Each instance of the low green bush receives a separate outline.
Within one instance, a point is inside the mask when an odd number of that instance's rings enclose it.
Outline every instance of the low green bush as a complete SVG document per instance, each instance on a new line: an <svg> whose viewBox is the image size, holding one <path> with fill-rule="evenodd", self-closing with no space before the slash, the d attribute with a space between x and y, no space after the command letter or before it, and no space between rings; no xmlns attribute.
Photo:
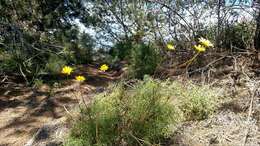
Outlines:
<svg viewBox="0 0 260 146"><path fill-rule="evenodd" d="M139 81L134 85L126 85L122 83L109 87L107 92L97 95L89 106L82 110L81 116L75 122L68 139L65 144L67 146L90 146L94 145L101 146L124 145L129 145L133 146L138 145L143 145L160 144L164 138L173 132L174 125L185 120L199 120L207 117L214 111L217 94L207 87L192 84L184 85L178 82L164 81L155 80L145 76L143 81Z"/></svg>
<svg viewBox="0 0 260 146"><path fill-rule="evenodd" d="M9 73L14 72L18 67L19 69L19 67L13 56L12 56L6 52L2 51L0 51L0 70L1 74L3 72Z"/></svg>
<svg viewBox="0 0 260 146"><path fill-rule="evenodd" d="M126 41L121 41L116 43L111 49L110 51L109 49L109 54L114 58L118 58L120 60L128 60L130 57L132 47L133 49L133 45L134 43L130 40L124 40Z"/></svg>
<svg viewBox="0 0 260 146"><path fill-rule="evenodd" d="M63 67L67 64L66 60L60 56L52 54L52 56L51 54L47 62L45 67L45 71L50 72L48 73L56 74L60 73L60 72L62 68Z"/></svg>
<svg viewBox="0 0 260 146"><path fill-rule="evenodd" d="M229 24L225 24L225 27L222 28L218 37L220 40L219 44L219 48L224 49L223 51L230 51L235 52L244 50L249 49L253 47L253 43L254 33L254 29L255 25L254 22L250 21L244 21L242 22L233 23ZM211 40L216 40L214 39L217 32L217 26L215 25L212 26L209 26L203 30L199 32L197 32L198 34L198 36L202 36ZM217 47L216 45L215 43L215 47Z"/></svg>
<svg viewBox="0 0 260 146"><path fill-rule="evenodd" d="M125 143L132 146L141 144L146 145L160 143L160 138L170 133L169 125L176 123L176 118L174 106L170 101L170 95L163 92L163 86L161 86L159 82L155 81L150 78L146 78L145 81L140 81L136 86L126 89L122 83L111 88L111 92L108 92L98 95L90 106L90 107L84 110L83 111L79 121L76 122L72 130L70 137L66 144L67 145L80 145L89 146L96 145L101 146L122 145Z"/></svg>
<svg viewBox="0 0 260 146"><path fill-rule="evenodd" d="M178 109L180 109L182 114L183 114L183 120L201 120L206 118L214 112L215 108L217 105L218 93L214 90L210 89L209 86L205 85L196 85L190 82L186 83L185 85L178 82L173 82L170 86L172 95L176 97L176 104L178 105Z"/></svg>
<svg viewBox="0 0 260 146"><path fill-rule="evenodd" d="M129 72L129 77L140 78L138 79L143 78L144 75L150 75L154 73L157 67L160 63L162 59L162 57L159 49L152 46L153 45L141 44L136 44L132 50L131 55L130 65Z"/></svg>
<svg viewBox="0 0 260 146"><path fill-rule="evenodd" d="M250 22L243 22L239 23L236 23L229 26L225 28L221 34L220 38L222 38L221 48L227 48L234 49L230 51L236 51L234 52L241 51L241 49L249 49L252 47L253 43L253 35L251 34L254 34L254 24L253 24Z"/></svg>

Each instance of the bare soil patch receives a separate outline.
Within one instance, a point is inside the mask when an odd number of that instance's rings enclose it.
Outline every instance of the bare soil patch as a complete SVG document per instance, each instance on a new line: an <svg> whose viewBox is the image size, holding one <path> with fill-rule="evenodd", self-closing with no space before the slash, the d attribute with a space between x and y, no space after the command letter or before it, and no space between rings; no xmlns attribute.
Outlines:
<svg viewBox="0 0 260 146"><path fill-rule="evenodd" d="M36 144L31 140L45 141L43 140L52 137L48 132L55 132L50 130L56 128L55 134L60 130L60 132L66 133L66 117L68 114L65 109L70 110L74 108L80 101L76 94L80 92L85 101L89 100L90 96L89 95L93 93L102 91L101 89L105 87L109 82L117 79L112 71L107 73L101 72L93 66L79 66L80 70L76 72L87 77L86 83L78 84L73 78L64 81L60 87L54 89L52 94L49 93L51 87L46 84L42 85L40 88L34 89L36 88L27 87L23 84L19 84L11 82L5 82L1 84L0 97L0 146L19 146L27 144L28 145L40 145L40 143ZM42 133L42 131L48 131L47 135ZM43 134L43 139L36 138L42 135ZM43 141L41 145L46 145ZM56 138L61 136L56 135Z"/></svg>

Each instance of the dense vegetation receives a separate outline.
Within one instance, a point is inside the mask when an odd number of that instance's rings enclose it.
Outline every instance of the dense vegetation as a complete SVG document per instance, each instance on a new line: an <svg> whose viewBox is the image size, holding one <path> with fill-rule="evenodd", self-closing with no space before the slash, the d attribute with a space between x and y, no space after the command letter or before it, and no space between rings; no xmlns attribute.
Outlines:
<svg viewBox="0 0 260 146"><path fill-rule="evenodd" d="M237 58L246 54L249 60L253 62L251 66L254 71L253 75L259 75L260 47L260 19L259 0L253 1L250 6L246 5L242 1L231 3L224 0L171 1L167 0L158 1L152 0L66 0L0 0L0 74L1 80L0 85L10 81L25 84L34 90L43 84L47 84L51 87L48 91L48 101L52 100L52 96L57 84L65 84L73 78L81 85L89 80L96 82L100 81L89 74L88 70L79 66L96 68L100 78L110 75L118 80L103 91L94 95L89 105L80 102L80 114L71 120L71 130L63 145L74 146L84 146L95 145L99 146L126 145L132 146L139 145L163 145L167 138L173 133L175 126L183 122L206 119L213 113L218 105L219 94L216 89L209 85L211 81L211 73L219 71L229 65L235 64L230 78L234 79L234 88L239 75L246 74L243 67L237 68ZM203 78L203 83L188 81L189 77L199 78ZM185 78L185 82L176 81L181 76ZM240 68L242 73L238 73Z"/></svg>
<svg viewBox="0 0 260 146"><path fill-rule="evenodd" d="M218 98L216 92L210 89L206 86L199 87L195 85L191 84L184 85L178 82L162 81L155 80L147 76L145 76L144 80L137 83L133 86L130 87L120 83L109 88L107 92L96 96L90 106L82 110L82 114L76 122L71 132L71 136L65 145L71 146L76 145L125 145L148 145L163 144L165 138L170 135L176 124L182 121L200 119L205 119L214 111Z"/></svg>
<svg viewBox="0 0 260 146"><path fill-rule="evenodd" d="M103 60L103 63L111 63L111 65L121 60L128 60L130 66L134 67L139 66L144 69L143 74L147 73L151 74L156 64L161 63L160 59L154 59L159 63L148 63L149 66L142 67L137 58L143 59L145 54L150 55L156 55L150 51L142 47L144 51L136 52L141 49L135 49L140 46L147 45L159 49L156 56L165 56L167 53L160 49L165 48L166 44L171 42L175 45L177 52L181 51L186 51L190 52L195 41L200 37L207 38L214 41L216 46L220 48L224 48L230 51L246 50L254 47L258 50L259 30L259 14L254 13L255 19L249 18L238 15L239 11L243 12L243 9L236 9L223 3L218 3L218 1L206 1L186 2L178 1L166 2L142 1L138 2L126 1L84 1L80 0L72 1L65 1L61 0L47 1L30 0L26 1L20 0L14 1L2 0L0 4L1 12L1 18L0 22L1 28L0 44L1 54L1 74L16 72L23 77L29 83L32 79L39 78L43 75L51 73L56 73L66 64L75 64L90 63L93 61ZM217 16L217 21L213 20L210 16ZM135 76L140 77L141 74L136 71ZM96 32L89 33L90 28ZM187 20L186 15L193 21ZM164 11L157 11L160 9Z"/></svg>

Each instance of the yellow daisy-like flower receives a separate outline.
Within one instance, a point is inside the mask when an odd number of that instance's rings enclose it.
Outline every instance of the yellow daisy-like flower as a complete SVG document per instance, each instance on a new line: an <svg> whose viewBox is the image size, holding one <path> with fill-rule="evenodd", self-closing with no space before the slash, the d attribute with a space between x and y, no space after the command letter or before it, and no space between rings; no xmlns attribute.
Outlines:
<svg viewBox="0 0 260 146"><path fill-rule="evenodd" d="M75 79L80 82L82 82L86 80L87 79L83 76L79 75L80 76L76 76Z"/></svg>
<svg viewBox="0 0 260 146"><path fill-rule="evenodd" d="M197 50L199 52L205 52L206 50L206 48L204 46L200 45L196 45L194 46L195 50Z"/></svg>
<svg viewBox="0 0 260 146"><path fill-rule="evenodd" d="M68 66L64 66L62 69L61 73L66 75L70 75L73 71L73 69L72 68Z"/></svg>
<svg viewBox="0 0 260 146"><path fill-rule="evenodd" d="M100 66L100 70L103 71L105 71L109 69L108 65L104 64Z"/></svg>
<svg viewBox="0 0 260 146"><path fill-rule="evenodd" d="M208 40L201 37L200 39L199 37L199 42L206 47L214 47L214 45Z"/></svg>
<svg viewBox="0 0 260 146"><path fill-rule="evenodd" d="M175 50L175 49L174 45L173 45L169 43L167 45L168 50Z"/></svg>

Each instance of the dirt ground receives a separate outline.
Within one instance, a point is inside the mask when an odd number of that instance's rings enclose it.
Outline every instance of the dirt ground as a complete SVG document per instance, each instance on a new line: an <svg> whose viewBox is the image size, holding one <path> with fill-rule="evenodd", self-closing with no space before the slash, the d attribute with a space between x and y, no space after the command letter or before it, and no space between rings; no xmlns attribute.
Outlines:
<svg viewBox="0 0 260 146"><path fill-rule="evenodd" d="M230 74L219 79L214 86L220 87L224 89L223 96L219 101L218 106L214 114L207 119L200 121L190 121L182 123L176 127L177 129L172 136L173 138L170 146L260 146L260 82L260 78L255 78L253 83L258 83L257 87L253 87L246 81L239 81L238 86L233 87L232 83L232 79L230 79ZM253 88L256 90L249 91ZM251 85L257 85L252 83Z"/></svg>
<svg viewBox="0 0 260 146"><path fill-rule="evenodd" d="M79 98L83 97L86 102L88 101L90 97L89 95L93 93L102 91L102 88L106 86L111 81L117 80L116 79L113 72L105 73L101 72L93 67L81 66L79 71L74 74L82 73L87 79L83 84L79 84L72 79L65 80L59 87L55 87L50 94L50 88L48 85L44 84L37 88L33 88L27 87L23 84L18 84L10 82L6 82L0 86L1 87L0 94L0 146L9 146L38 145L31 141L35 138L35 134L43 127L57 123L63 127L61 132L66 133L66 128L65 122L70 110L77 106L80 100ZM44 136L41 132L41 136L46 138L50 136L46 135ZM62 138L62 135L58 136L56 134L56 138ZM78 96L79 93L84 96ZM53 126L57 126L57 124Z"/></svg>
<svg viewBox="0 0 260 146"><path fill-rule="evenodd" d="M71 110L77 106L80 101L79 97L83 97L86 102L97 92L102 92L109 83L115 81L120 75L116 72L103 73L92 67L81 66L80 73L87 77L86 83L79 84L71 79L64 81L61 86L54 88L52 94L49 93L51 87L44 85L37 89L26 87L22 84L6 83L1 85L0 96L0 146L34 146L59 145L64 139L64 134L68 133L68 125L66 125L66 117L69 116ZM171 137L167 145L176 146L260 146L260 87L256 87L254 97L250 91L249 81L238 81L235 84L232 78L232 74L229 74L210 81L213 86L221 88L225 91L216 111L212 116L207 119L200 121L190 121L179 124ZM256 82L260 81L259 77L254 79ZM77 96L79 92L83 96ZM240 79L245 78L241 76Z"/></svg>

